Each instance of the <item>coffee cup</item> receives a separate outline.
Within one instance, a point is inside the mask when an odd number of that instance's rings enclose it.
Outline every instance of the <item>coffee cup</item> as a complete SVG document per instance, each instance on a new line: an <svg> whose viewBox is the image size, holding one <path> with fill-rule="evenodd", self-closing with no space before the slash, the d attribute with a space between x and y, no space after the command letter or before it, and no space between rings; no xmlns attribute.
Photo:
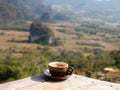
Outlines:
<svg viewBox="0 0 120 90"><path fill-rule="evenodd" d="M68 75L71 75L73 71L73 68L68 65L67 63L63 62L50 62L48 65L49 70L52 76L61 77Z"/></svg>

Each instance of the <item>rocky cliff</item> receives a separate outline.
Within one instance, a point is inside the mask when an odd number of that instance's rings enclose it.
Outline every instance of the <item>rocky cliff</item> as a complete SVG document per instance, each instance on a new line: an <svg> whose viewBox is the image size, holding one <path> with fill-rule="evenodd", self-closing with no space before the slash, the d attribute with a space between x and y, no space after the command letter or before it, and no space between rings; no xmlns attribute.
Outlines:
<svg viewBox="0 0 120 90"><path fill-rule="evenodd" d="M49 44L53 43L54 33L51 31L53 30L51 30L46 26L39 22L35 22L31 24L30 28L30 32L29 41L33 43L38 43L45 44Z"/></svg>

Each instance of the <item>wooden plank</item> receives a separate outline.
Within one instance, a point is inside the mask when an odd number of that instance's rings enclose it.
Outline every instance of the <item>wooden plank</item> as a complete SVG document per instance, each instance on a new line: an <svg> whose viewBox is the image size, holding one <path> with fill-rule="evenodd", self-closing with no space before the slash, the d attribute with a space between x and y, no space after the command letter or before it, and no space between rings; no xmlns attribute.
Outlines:
<svg viewBox="0 0 120 90"><path fill-rule="evenodd" d="M64 81L54 81L46 79L42 74L42 76L38 76L30 78L31 77L23 79L22 80L18 80L16 81L3 84L0 85L0 90L120 90L120 84L118 84L102 81L94 79L81 76L73 74L70 78Z"/></svg>
<svg viewBox="0 0 120 90"><path fill-rule="evenodd" d="M4 84L0 84L0 90L16 90L18 88L24 87L28 86L28 87L35 84L39 83L43 83L45 80L43 75L39 75L39 76L30 77L23 79L15 81L9 82Z"/></svg>

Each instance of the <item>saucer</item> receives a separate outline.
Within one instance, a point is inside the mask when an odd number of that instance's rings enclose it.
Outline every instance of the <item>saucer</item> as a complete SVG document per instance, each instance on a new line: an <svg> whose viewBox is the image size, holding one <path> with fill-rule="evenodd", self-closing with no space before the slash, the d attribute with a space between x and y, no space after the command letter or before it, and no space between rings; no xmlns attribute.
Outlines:
<svg viewBox="0 0 120 90"><path fill-rule="evenodd" d="M44 75L49 78L53 80L65 80L69 78L72 74L68 75L62 77L52 76L48 69L44 71Z"/></svg>

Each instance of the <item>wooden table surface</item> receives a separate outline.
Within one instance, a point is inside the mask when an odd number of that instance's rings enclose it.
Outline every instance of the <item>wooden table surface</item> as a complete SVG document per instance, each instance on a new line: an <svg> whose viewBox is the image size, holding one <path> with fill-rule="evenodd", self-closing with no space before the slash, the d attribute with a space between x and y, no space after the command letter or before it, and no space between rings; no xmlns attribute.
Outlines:
<svg viewBox="0 0 120 90"><path fill-rule="evenodd" d="M73 74L71 77L64 81L55 81L47 79L44 75L40 75L36 76L23 79L19 80L6 83L2 84L0 84L0 90L120 90L120 84L118 84L102 81L94 79L81 76Z"/></svg>

